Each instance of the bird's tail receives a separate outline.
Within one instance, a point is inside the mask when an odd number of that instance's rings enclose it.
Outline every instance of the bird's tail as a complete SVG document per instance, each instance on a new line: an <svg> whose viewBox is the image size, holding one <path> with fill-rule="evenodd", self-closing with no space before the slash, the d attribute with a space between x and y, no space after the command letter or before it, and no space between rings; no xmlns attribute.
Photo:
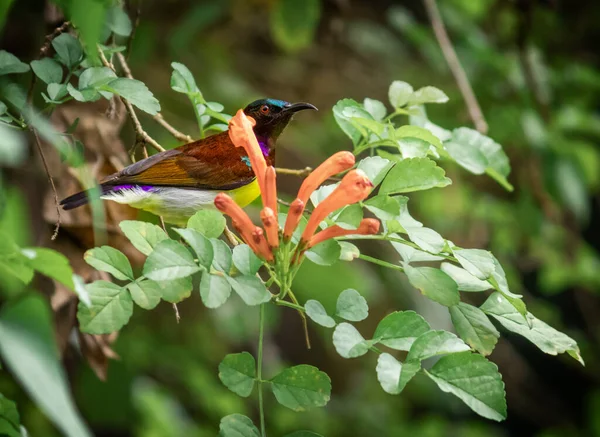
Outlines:
<svg viewBox="0 0 600 437"><path fill-rule="evenodd" d="M60 204L64 210L69 210L88 204L91 199L99 198L101 196L106 194L111 191L113 187L102 184L98 188L98 190L88 190L79 192L64 199L60 203Z"/></svg>

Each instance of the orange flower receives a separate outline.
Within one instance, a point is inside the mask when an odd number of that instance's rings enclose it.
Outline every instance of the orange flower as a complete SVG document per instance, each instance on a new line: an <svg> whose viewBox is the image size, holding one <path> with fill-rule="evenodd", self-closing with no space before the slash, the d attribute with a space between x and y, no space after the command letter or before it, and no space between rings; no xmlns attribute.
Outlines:
<svg viewBox="0 0 600 437"><path fill-rule="evenodd" d="M332 212L344 206L358 202L365 199L369 194L373 185L365 173L361 170L353 170L346 174L340 183L330 195L317 205L311 216L301 237L301 241L308 242L315 232L321 222Z"/></svg>
<svg viewBox="0 0 600 437"><path fill-rule="evenodd" d="M252 169L256 175L261 193L265 193L265 180L266 162L255 135L254 136L253 127L256 123L254 119L246 116L241 108L229 122L229 135L231 140L235 146L244 148L249 158Z"/></svg>
<svg viewBox="0 0 600 437"><path fill-rule="evenodd" d="M290 205L287 216L283 234L286 241L289 241L300 221L305 208L305 205L303 201L297 198Z"/></svg>
<svg viewBox="0 0 600 437"><path fill-rule="evenodd" d="M308 248L312 247L328 239L349 235L366 235L377 234L379 230L380 224L378 220L370 218L362 219L358 228L352 230L344 229L337 225L331 226L313 236L309 241Z"/></svg>
<svg viewBox="0 0 600 437"><path fill-rule="evenodd" d="M261 212L261 219L265 228L267 236L267 240L270 246L275 248L279 246L279 232L278 223L276 215L272 209L266 206Z"/></svg>
<svg viewBox="0 0 600 437"><path fill-rule="evenodd" d="M304 181L299 189L297 198L301 200L306 204L312 193L324 182L330 177L353 167L355 163L355 157L351 152L343 151L334 154L317 167Z"/></svg>
<svg viewBox="0 0 600 437"><path fill-rule="evenodd" d="M264 232L259 226L255 226L252 232L252 240L256 248L257 249L253 249L257 255L269 262L273 261L273 255L271 250L264 236Z"/></svg>

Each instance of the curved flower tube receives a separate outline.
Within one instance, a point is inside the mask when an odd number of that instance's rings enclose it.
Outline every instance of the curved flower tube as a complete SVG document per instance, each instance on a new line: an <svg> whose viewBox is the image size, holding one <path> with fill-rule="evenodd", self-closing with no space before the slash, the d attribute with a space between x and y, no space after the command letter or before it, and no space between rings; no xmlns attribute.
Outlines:
<svg viewBox="0 0 600 437"><path fill-rule="evenodd" d="M317 206L311 215L306 227L301 237L301 241L308 242L315 232L321 222L332 212L342 207L365 199L371 191L373 185L365 173L361 170L353 170L346 174L340 183L331 194L320 203Z"/></svg>
<svg viewBox="0 0 600 437"><path fill-rule="evenodd" d="M322 231L319 232L312 237L309 242L307 248L308 249L326 240L338 237L350 235L370 235L379 233L380 223L377 219L368 218L361 220L359 227L356 229L344 229L337 225L331 226Z"/></svg>

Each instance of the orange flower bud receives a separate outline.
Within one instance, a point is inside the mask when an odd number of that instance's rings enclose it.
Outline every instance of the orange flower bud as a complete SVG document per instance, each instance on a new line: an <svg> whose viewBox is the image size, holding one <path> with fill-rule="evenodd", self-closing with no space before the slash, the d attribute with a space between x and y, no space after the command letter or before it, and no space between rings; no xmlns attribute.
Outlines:
<svg viewBox="0 0 600 437"><path fill-rule="evenodd" d="M355 156L350 152L345 151L334 154L317 167L303 182L298 193L297 197L306 204L312 193L325 181L332 176L346 170L352 168L355 163Z"/></svg>
<svg viewBox="0 0 600 437"><path fill-rule="evenodd" d="M270 262L274 260L273 255L265 238L262 228L255 226L252 232L252 241L257 250L253 249L258 256L263 259Z"/></svg>
<svg viewBox="0 0 600 437"><path fill-rule="evenodd" d="M261 219L265 228L267 236L267 240L270 246L275 248L279 246L279 230L277 217L273 210L269 207L265 207L261 212Z"/></svg>
<svg viewBox="0 0 600 437"><path fill-rule="evenodd" d="M353 170L346 174L340 183L330 195L326 198L315 208L302 235L301 241L309 241L321 222L332 212L346 205L355 203L364 199L368 196L372 189L373 185L365 173L361 170Z"/></svg>
<svg viewBox="0 0 600 437"><path fill-rule="evenodd" d="M215 197L214 204L217 209L223 213L231 217L233 225L241 235L244 241L250 245L252 249L256 252L255 248L251 245L252 237L252 232L255 226L252 222L247 214L243 210L230 196L225 193L220 193Z"/></svg>
<svg viewBox="0 0 600 437"><path fill-rule="evenodd" d="M264 190L262 193L263 206L271 209L275 214L277 211L277 198L276 175L276 169L272 166L266 167L265 176L265 185Z"/></svg>
<svg viewBox="0 0 600 437"><path fill-rule="evenodd" d="M356 229L350 230L339 227L341 226L336 225L329 227L324 230L319 232L311 238L307 248L312 247L326 240L337 237L349 235L370 235L379 233L380 222L376 219L369 218L361 220L359 227Z"/></svg>
<svg viewBox="0 0 600 437"><path fill-rule="evenodd" d="M229 137L235 146L244 148L249 158L253 170L257 178L261 193L263 193L265 188L264 178L267 165L263 154L261 150L253 130L253 127L256 123L254 119L246 116L241 108L229 122Z"/></svg>
<svg viewBox="0 0 600 437"><path fill-rule="evenodd" d="M286 220L283 234L286 241L289 241L300 221L305 208L305 203L301 199L297 198L291 203Z"/></svg>

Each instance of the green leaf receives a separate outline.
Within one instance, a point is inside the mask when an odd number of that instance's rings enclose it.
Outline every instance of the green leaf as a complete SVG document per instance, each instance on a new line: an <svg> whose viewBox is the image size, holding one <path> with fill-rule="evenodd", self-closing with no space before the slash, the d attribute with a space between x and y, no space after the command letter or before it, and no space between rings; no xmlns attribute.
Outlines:
<svg viewBox="0 0 600 437"><path fill-rule="evenodd" d="M395 136L398 140L406 138L413 138L421 140L426 142L436 147L441 149L443 147L442 143L439 138L426 129L418 126L408 125L404 125L395 130Z"/></svg>
<svg viewBox="0 0 600 437"><path fill-rule="evenodd" d="M219 372L218 376L221 381L228 389L242 397L248 397L251 393L254 386L256 374L256 365L254 357L248 352L232 354L226 355L219 365Z"/></svg>
<svg viewBox="0 0 600 437"><path fill-rule="evenodd" d="M421 361L439 355L451 354L470 350L469 346L454 334L450 332L442 330L431 330L421 335L415 340L408 353L406 361Z"/></svg>
<svg viewBox="0 0 600 437"><path fill-rule="evenodd" d="M68 83L66 87L67 91L76 101L83 102L94 102L98 100L102 97L102 94L96 90L91 88L79 90L74 87L71 83ZM106 91L102 91L103 94L112 95L112 93L107 93Z"/></svg>
<svg viewBox="0 0 600 437"><path fill-rule="evenodd" d="M478 308L468 304L461 302L458 305L450 307L450 313L453 325L454 325L459 336L474 349L485 356L491 354L496 344L500 334L483 311Z"/></svg>
<svg viewBox="0 0 600 437"><path fill-rule="evenodd" d="M103 31L106 14L106 10L109 5L107 2L92 0L80 0L68 3L68 16L73 26L77 31L79 39L84 46L87 56L86 63L89 65L94 65L99 63L99 57L97 51L97 44L108 37L108 32L103 35Z"/></svg>
<svg viewBox="0 0 600 437"><path fill-rule="evenodd" d="M213 247L214 258L213 259L212 267L217 270L227 274L230 272L232 264L232 252L230 248L224 241L212 238L210 240Z"/></svg>
<svg viewBox="0 0 600 437"><path fill-rule="evenodd" d="M251 275L253 276L242 276L232 277L226 276L226 279L234 290L242 299L246 304L252 306L261 304L267 302L271 299L271 293L266 288L264 283L257 276Z"/></svg>
<svg viewBox="0 0 600 437"><path fill-rule="evenodd" d="M409 106L419 105L429 103L446 103L449 99L445 93L439 89L432 86L426 86L419 89L412 94L409 100Z"/></svg>
<svg viewBox="0 0 600 437"><path fill-rule="evenodd" d="M106 25L109 29L111 31L117 35L128 37L132 31L132 24L130 19L126 12L119 6L115 5L107 11L106 21Z"/></svg>
<svg viewBox="0 0 600 437"><path fill-rule="evenodd" d="M365 354L375 341L366 341L353 325L344 322L337 325L333 334L333 343L338 354L345 358L353 358L361 356Z"/></svg>
<svg viewBox="0 0 600 437"><path fill-rule="evenodd" d="M158 281L163 281L181 278L189 276L199 271L200 267L195 263L193 258L189 251L181 244L171 239L162 241L155 246L154 250L148 257L143 268L143 274L150 279Z"/></svg>
<svg viewBox="0 0 600 437"><path fill-rule="evenodd" d="M143 254L147 256L153 251L155 246L162 241L169 238L165 231L159 226L149 223L141 221L126 220L120 222L119 226L124 234L130 241L135 248Z"/></svg>
<svg viewBox="0 0 600 437"><path fill-rule="evenodd" d="M171 63L173 70L170 83L171 87L174 91L190 95L196 94L200 94L200 90L197 86L193 76L189 69L183 64L176 62Z"/></svg>
<svg viewBox="0 0 600 437"><path fill-rule="evenodd" d="M353 289L349 289L342 291L337 300L336 307L336 316L340 317L346 320L356 322L364 320L368 317L368 306L364 297L357 291Z"/></svg>
<svg viewBox="0 0 600 437"><path fill-rule="evenodd" d="M32 268L28 264L28 259L22 253L20 249L8 234L0 230L0 274L3 275L7 273L18 278L22 283L28 284L32 280L34 272Z"/></svg>
<svg viewBox="0 0 600 437"><path fill-rule="evenodd" d="M335 326L336 324L335 320L330 316L327 313L324 307L319 301L310 299L306 302L304 306L306 311L306 315L312 320L316 323L324 327L331 328Z"/></svg>
<svg viewBox="0 0 600 437"><path fill-rule="evenodd" d="M93 267L98 270L107 272L113 275L116 279L123 280L133 280L134 277L131 265L126 256L120 251L109 246L100 246L86 251L84 255L84 260Z"/></svg>
<svg viewBox="0 0 600 437"><path fill-rule="evenodd" d="M40 60L35 60L30 63L33 71L36 76L41 80L47 84L54 83L61 83L63 76L63 71L62 67L59 63L54 60L50 58L44 58Z"/></svg>
<svg viewBox="0 0 600 437"><path fill-rule="evenodd" d="M436 187L444 187L450 184L451 180L445 177L445 173L443 169L437 166L435 162L427 158L413 158L406 159L398 163L389 171L382 184L380 190L380 194L395 194L430 189Z"/></svg>
<svg viewBox="0 0 600 437"><path fill-rule="evenodd" d="M496 289L509 298L518 299L522 297L521 295L510 292L507 281L505 273L501 265L497 259L492 256L494 263L494 270L489 281ZM525 314L524 305L523 304L521 313Z"/></svg>
<svg viewBox="0 0 600 437"><path fill-rule="evenodd" d="M398 311L390 314L380 321L376 329L373 337L375 341L393 349L406 351L410 350L411 346L418 337L431 329L429 325L422 316L413 311Z"/></svg>
<svg viewBox="0 0 600 437"><path fill-rule="evenodd" d="M6 435L9 437L21 437L20 426L20 417L16 405L16 403L6 398L0 392L0 435Z"/></svg>
<svg viewBox="0 0 600 437"><path fill-rule="evenodd" d="M124 78L117 78L105 84L100 85L99 89L116 94L128 100L129 102L143 111L153 115L157 114L160 110L160 106L159 102L143 82L134 79Z"/></svg>
<svg viewBox="0 0 600 437"><path fill-rule="evenodd" d="M52 101L56 102L60 101L63 97L65 97L67 93L67 89L65 85L60 84L56 83L52 83L47 86L47 90L48 96Z"/></svg>
<svg viewBox="0 0 600 437"><path fill-rule="evenodd" d="M400 213L400 205L397 199L384 194L380 194L367 200L364 204L365 208L371 212L379 219L385 222L389 220L392 220L398 217Z"/></svg>
<svg viewBox="0 0 600 437"><path fill-rule="evenodd" d="M499 292L492 293L480 308L487 314L495 316L497 318L507 319L517 324L525 325L529 327L528 322L526 317L527 313L526 307L520 303L523 303L517 299L508 298Z"/></svg>
<svg viewBox="0 0 600 437"><path fill-rule="evenodd" d="M262 261L257 257L248 245L244 244L240 244L233 248L232 257L232 261L235 266L242 274L247 275L255 275L258 271L262 265Z"/></svg>
<svg viewBox="0 0 600 437"><path fill-rule="evenodd" d="M360 256L360 252L358 248L353 244L349 242L345 241L338 241L341 247L341 251L339 259L342 261L352 261Z"/></svg>
<svg viewBox="0 0 600 437"><path fill-rule="evenodd" d="M73 271L67 258L59 252L46 248L37 247L35 248L27 248L22 250L23 255L27 258L27 265L39 272L49 277L54 279L63 284L71 290L74 290L73 275Z"/></svg>
<svg viewBox="0 0 600 437"><path fill-rule="evenodd" d="M441 270L450 276L457 284L459 290L469 292L478 292L487 290L492 287L489 282L480 280L464 269L453 264L445 262L441 263Z"/></svg>
<svg viewBox="0 0 600 437"><path fill-rule="evenodd" d="M231 286L228 281L224 276L208 273L204 273L201 278L199 291L203 302L206 307L211 309L218 308L226 302L231 293Z"/></svg>
<svg viewBox="0 0 600 437"><path fill-rule="evenodd" d="M207 238L218 238L223 233L226 223L226 219L219 211L210 209L205 209L196 212L188 221L187 227L195 230L201 233Z"/></svg>
<svg viewBox="0 0 600 437"><path fill-rule="evenodd" d="M137 282L131 282L127 287L131 294L131 296L134 302L143 309L150 310L157 306L162 296L162 290L157 282L148 280Z"/></svg>
<svg viewBox="0 0 600 437"><path fill-rule="evenodd" d="M274 40L280 48L288 52L296 52L307 47L312 43L319 21L321 13L321 5L320 0L304 0L300 2L293 0L280 0L271 7L270 22L271 32Z"/></svg>
<svg viewBox="0 0 600 437"><path fill-rule="evenodd" d="M114 95L110 92L100 90L103 85L110 82L117 77L114 71L107 67L93 67L87 69L82 72L79 78L78 89L83 92L92 89L99 93L108 100Z"/></svg>
<svg viewBox="0 0 600 437"><path fill-rule="evenodd" d="M453 130L451 137L444 147L452 158L460 165L469 171L475 174L482 174L484 171L498 182L509 191L513 190L512 185L506 179L510 172L510 165L507 157L501 146L490 138L472 129L464 127Z"/></svg>
<svg viewBox="0 0 600 437"><path fill-rule="evenodd" d="M357 145L362 136L361 130L357 128L353 122L343 114L345 110L350 107L358 108L364 111L358 102L352 99L342 99L336 103L333 109L334 118L341 129L352 141L354 145ZM370 116L366 111L365 113Z"/></svg>
<svg viewBox="0 0 600 437"><path fill-rule="evenodd" d="M420 362L408 362L402 363L397 360L391 355L387 353L382 353L378 358L376 369L378 380L384 391L390 394L400 394L406 385L420 369Z"/></svg>
<svg viewBox="0 0 600 437"><path fill-rule="evenodd" d="M334 264L339 260L341 253L341 247L338 241L330 239L322 242L313 247L305 253L306 258L316 264L324 266L330 266Z"/></svg>
<svg viewBox="0 0 600 437"><path fill-rule="evenodd" d="M405 106L408 102L413 93L413 87L409 84L405 82L401 81L393 81L389 88L388 93L388 97L391 104L394 108L399 108Z"/></svg>
<svg viewBox="0 0 600 437"><path fill-rule="evenodd" d="M518 313L507 299L499 293L493 293L481 307L484 312L491 315L502 324L505 328L526 338L544 352L551 355L555 355L566 352L584 365L577 342L565 334L553 328L537 318L530 313L527 313L528 324L523 322L522 315Z"/></svg>
<svg viewBox="0 0 600 437"><path fill-rule="evenodd" d="M364 107L371 115L375 120L380 121L386 116L387 112L385 105L381 101L369 98L365 98L363 102Z"/></svg>
<svg viewBox="0 0 600 437"><path fill-rule="evenodd" d="M351 204L341 209L341 211L332 219L336 222L334 223L344 229L352 230L358 228L363 217L363 212L362 207L358 204Z"/></svg>
<svg viewBox="0 0 600 437"><path fill-rule="evenodd" d="M0 123L0 165L16 167L22 164L25 160L27 156L27 146L24 135L16 129L9 127L3 123ZM4 106L0 110L5 109L7 107L0 102L0 106Z"/></svg>
<svg viewBox="0 0 600 437"><path fill-rule="evenodd" d="M453 248L452 252L464 269L472 275L481 280L485 280L491 277L495 270L494 258L490 252L478 249L465 249Z"/></svg>
<svg viewBox="0 0 600 437"><path fill-rule="evenodd" d="M29 65L20 61L17 57L10 53L4 50L0 50L0 76L9 74L18 73L24 73L29 71Z"/></svg>
<svg viewBox="0 0 600 437"><path fill-rule="evenodd" d="M75 406L59 356L55 338L54 327L50 309L44 298L36 294L30 294L4 306L0 315L0 352L4 362L35 403L67 437L91 437L91 433L87 428Z"/></svg>
<svg viewBox="0 0 600 437"><path fill-rule="evenodd" d="M70 69L76 66L81 60L83 56L83 51L81 45L77 39L68 33L63 33L52 40L52 45L55 50L58 57L61 62Z"/></svg>
<svg viewBox="0 0 600 437"><path fill-rule="evenodd" d="M365 172L371 182L376 186L381 183L384 178L390 169L393 167L394 163L387 159L377 156L373 156L362 159L358 164L356 168Z"/></svg>
<svg viewBox="0 0 600 437"><path fill-rule="evenodd" d="M271 379L272 387L275 397L279 403L295 411L304 411L312 407L321 407L327 404L330 398L331 392L331 381L327 374L310 365L299 365L287 368Z"/></svg>
<svg viewBox="0 0 600 437"><path fill-rule="evenodd" d="M450 306L458 304L460 300L457 284L445 273L437 268L427 267L412 267L407 264L404 267L406 274L411 284L422 292L427 297L434 301L446 306Z"/></svg>
<svg viewBox="0 0 600 437"><path fill-rule="evenodd" d="M241 414L231 414L221 419L219 427L219 433L218 437L261 437L259 430L254 425L251 419Z"/></svg>
<svg viewBox="0 0 600 437"><path fill-rule="evenodd" d="M490 362L480 355L467 352L443 356L430 370L425 372L438 386L442 391L453 394L458 397L474 411L485 418L502 422L507 416L504 384L495 364Z"/></svg>
<svg viewBox="0 0 600 437"><path fill-rule="evenodd" d="M397 140L398 146L402 155L402 158L425 158L430 152L431 147L432 147L430 142L421 139L410 137L404 137Z"/></svg>
<svg viewBox="0 0 600 437"><path fill-rule="evenodd" d="M182 229L176 229L175 230L190 246L196 254L200 265L207 269L211 267L214 257L214 250L211 241L203 235L192 228Z"/></svg>
<svg viewBox="0 0 600 437"><path fill-rule="evenodd" d="M120 330L129 320L133 312L133 303L132 298L127 289L107 281L100 280L89 284L86 287L91 303L89 307L80 301L77 315L79 322L81 331L92 334L107 334Z"/></svg>
<svg viewBox="0 0 600 437"><path fill-rule="evenodd" d="M171 303L177 303L190 296L193 287L191 275L187 277L164 281L155 281L161 291L161 295L164 300Z"/></svg>
<svg viewBox="0 0 600 437"><path fill-rule="evenodd" d="M425 251L436 254L440 252L444 249L446 242L440 234L430 228L422 227L406 227L405 230L412 241Z"/></svg>

